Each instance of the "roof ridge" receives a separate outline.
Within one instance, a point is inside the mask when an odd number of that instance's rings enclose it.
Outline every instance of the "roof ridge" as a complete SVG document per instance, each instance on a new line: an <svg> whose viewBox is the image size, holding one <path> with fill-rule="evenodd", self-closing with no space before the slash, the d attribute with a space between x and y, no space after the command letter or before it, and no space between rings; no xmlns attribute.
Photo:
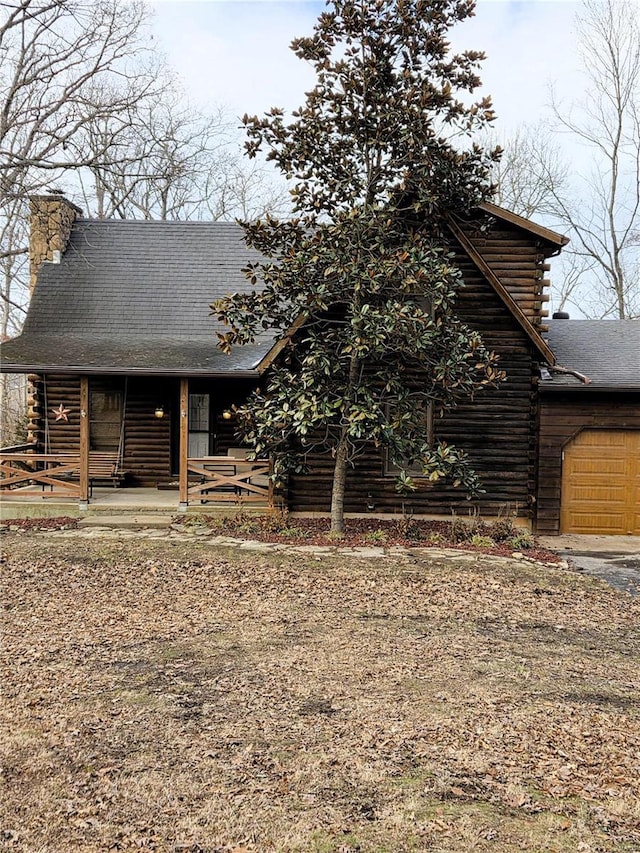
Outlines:
<svg viewBox="0 0 640 853"><path fill-rule="evenodd" d="M207 226L243 228L240 224L234 221L208 220L170 220L136 219L104 218L91 217L79 217L74 222L74 227L79 224L106 225L136 225L164 227L173 226L185 227L202 226Z"/></svg>

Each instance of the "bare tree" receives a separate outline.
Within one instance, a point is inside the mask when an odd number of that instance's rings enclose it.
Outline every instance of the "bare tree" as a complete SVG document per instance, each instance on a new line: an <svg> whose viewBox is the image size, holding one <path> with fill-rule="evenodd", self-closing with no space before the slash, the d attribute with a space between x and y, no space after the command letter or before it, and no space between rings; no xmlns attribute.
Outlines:
<svg viewBox="0 0 640 853"><path fill-rule="evenodd" d="M541 218L545 224L566 232L572 239L559 264L559 292L554 295L554 307L561 308L573 303L586 316L628 318L640 315L640 94L640 7L626 0L585 0L578 18L582 70L585 81L583 98L566 105L552 90L551 121L533 128L523 128L504 144L504 155L496 171L499 202L526 216ZM560 141L565 151L571 145L572 157L560 155Z"/></svg>
<svg viewBox="0 0 640 853"><path fill-rule="evenodd" d="M217 193L206 193L207 218L215 220L239 219L243 221L251 221L267 214L274 216L285 216L291 209L291 196L286 182L279 175L275 175L255 158L251 164L237 155L228 160L224 184L217 187Z"/></svg>
<svg viewBox="0 0 640 853"><path fill-rule="evenodd" d="M282 194L271 188L258 167L240 162L238 133L229 117L221 110L206 115L192 107L176 81L168 78L160 94L143 99L125 114L100 117L87 125L78 143L86 152L95 151L95 160L85 169L79 170L85 208L99 217L162 219L225 219L262 213L283 202ZM106 147L112 153L107 162L101 154Z"/></svg>
<svg viewBox="0 0 640 853"><path fill-rule="evenodd" d="M126 113L157 88L153 56L145 47L143 33L145 10L143 2L122 3L117 0L83 3L72 0L10 0L0 4L0 292L2 302L2 322L0 333L5 337L19 329L28 297L26 279L23 273L27 245L26 220L28 195L40 191L52 183L59 185L64 178L87 162L87 152L77 143L87 125L101 116ZM101 153L105 162L113 154L106 143Z"/></svg>
<svg viewBox="0 0 640 853"><path fill-rule="evenodd" d="M576 252L591 264L593 286L597 294L599 316L640 317L640 253L633 237L640 226L640 19L637 6L624 0L586 0L579 21L582 64L587 81L584 99L567 110L557 98L551 101L556 122L580 142L587 145L592 157L590 171L580 179L581 191L576 199L570 201L561 193L556 194L557 212L571 229Z"/></svg>
<svg viewBox="0 0 640 853"><path fill-rule="evenodd" d="M77 143L88 154L93 153L93 160L81 174L85 206L99 217L171 219L196 219L203 205L205 185L214 193L219 187L210 185L213 175L222 185L229 156L230 126L222 111L211 115L203 115L190 106L175 80L166 79L162 91L135 104L123 113L97 117L86 126ZM106 161L103 155L106 148L111 155Z"/></svg>
<svg viewBox="0 0 640 853"><path fill-rule="evenodd" d="M526 218L537 216L553 217L556 209L555 196L564 193L567 187L568 165L557 143L538 126L522 125L507 140L500 140L501 158L493 165L492 173L496 188L495 202ZM496 137L490 137L490 142L494 147L498 143Z"/></svg>
<svg viewBox="0 0 640 853"><path fill-rule="evenodd" d="M151 65L144 67L140 61L145 52L141 33L146 8L142 2L121 3L117 0L83 3L66 0L18 0L1 5L4 15L0 22L0 188L3 198L22 192L26 179L47 180L46 175L82 165L85 159L82 151L73 144L84 127L99 116L121 113L129 109L155 86L155 72Z"/></svg>
<svg viewBox="0 0 640 853"><path fill-rule="evenodd" d="M496 188L495 202L527 218L533 218L550 227L565 232L570 229L559 208L558 199L568 197L571 191L570 168L569 162L549 128L541 124L534 126L523 125L510 137L500 143L503 151L500 161L494 165L493 172ZM590 279L595 265L593 259L584 256L571 242L564 250L554 266L552 305L554 310L562 311L571 306L577 306L583 314L588 310L597 313L597 304L590 297L589 289L585 285Z"/></svg>
<svg viewBox="0 0 640 853"><path fill-rule="evenodd" d="M2 250L0 257L0 341L17 334L21 326L25 311L25 286L28 279L27 224L24 215L22 199L14 198L5 200L0 218L0 243Z"/></svg>
<svg viewBox="0 0 640 853"><path fill-rule="evenodd" d="M589 152L589 167L582 173L574 176L569 186L563 186L553 190L553 214L569 229L576 263L583 262L581 280L568 296L587 316L627 318L640 316L640 247L636 238L640 224L640 17L637 6L624 0L585 0L578 22L581 58L585 79L584 98L568 107L552 93L551 109L558 129ZM539 180L548 183L549 169L539 168Z"/></svg>

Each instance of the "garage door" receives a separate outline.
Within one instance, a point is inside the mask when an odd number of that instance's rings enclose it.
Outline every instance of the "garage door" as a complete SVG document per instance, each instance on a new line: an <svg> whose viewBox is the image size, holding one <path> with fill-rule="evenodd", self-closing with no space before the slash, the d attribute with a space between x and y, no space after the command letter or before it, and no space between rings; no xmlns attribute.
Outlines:
<svg viewBox="0 0 640 853"><path fill-rule="evenodd" d="M633 534L640 535L640 431L587 430L580 433L565 449L563 456L561 521L561 532L572 533Z"/></svg>

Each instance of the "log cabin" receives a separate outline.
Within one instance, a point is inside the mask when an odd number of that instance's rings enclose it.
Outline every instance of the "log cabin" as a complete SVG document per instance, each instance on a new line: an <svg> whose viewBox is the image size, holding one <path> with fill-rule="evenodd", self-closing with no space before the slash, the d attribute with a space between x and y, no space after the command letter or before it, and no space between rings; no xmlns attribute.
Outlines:
<svg viewBox="0 0 640 853"><path fill-rule="evenodd" d="M216 346L216 322L208 307L217 297L249 287L241 268L258 257L243 241L241 228L233 223L174 222L85 219L77 207L58 194L31 198L31 247L32 299L22 335L3 345L3 371L29 374L29 466L9 453L3 454L4 494L18 487L69 495L85 506L91 499L92 483L104 480L128 489L178 487L177 506L225 501L282 504L293 512L324 513L329 510L332 459L315 456L306 475L292 475L277 497L268 478L269 460L247 463L235 432L232 404L242 402L263 377L280 351L280 342L267 335L225 356ZM446 413L436 423L437 436L466 449L485 491L470 504L465 494L450 486L425 483L408 497L399 496L384 453L371 447L349 473L345 503L347 513L408 513L425 516L477 513L491 517L507 511L536 525L540 500L542 530L557 533L560 508L557 477L552 489L547 483L550 460L539 463L540 429L551 415L542 413L541 401L560 399L541 379L557 361L546 334L548 258L558 253L568 238L487 202L463 220L450 220L450 244L466 283L457 300L458 315L481 333L486 345L500 355L507 381Z"/></svg>

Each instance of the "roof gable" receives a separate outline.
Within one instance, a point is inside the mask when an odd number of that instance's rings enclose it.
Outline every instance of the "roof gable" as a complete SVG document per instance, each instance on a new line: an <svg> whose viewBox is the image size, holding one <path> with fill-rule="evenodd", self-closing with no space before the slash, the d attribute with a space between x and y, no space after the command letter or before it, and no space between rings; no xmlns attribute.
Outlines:
<svg viewBox="0 0 640 853"><path fill-rule="evenodd" d="M473 245L461 226L449 216L448 224L453 234L469 257L488 282L524 332L542 359L549 364L554 364L555 359L553 351L504 285L482 256Z"/></svg>

